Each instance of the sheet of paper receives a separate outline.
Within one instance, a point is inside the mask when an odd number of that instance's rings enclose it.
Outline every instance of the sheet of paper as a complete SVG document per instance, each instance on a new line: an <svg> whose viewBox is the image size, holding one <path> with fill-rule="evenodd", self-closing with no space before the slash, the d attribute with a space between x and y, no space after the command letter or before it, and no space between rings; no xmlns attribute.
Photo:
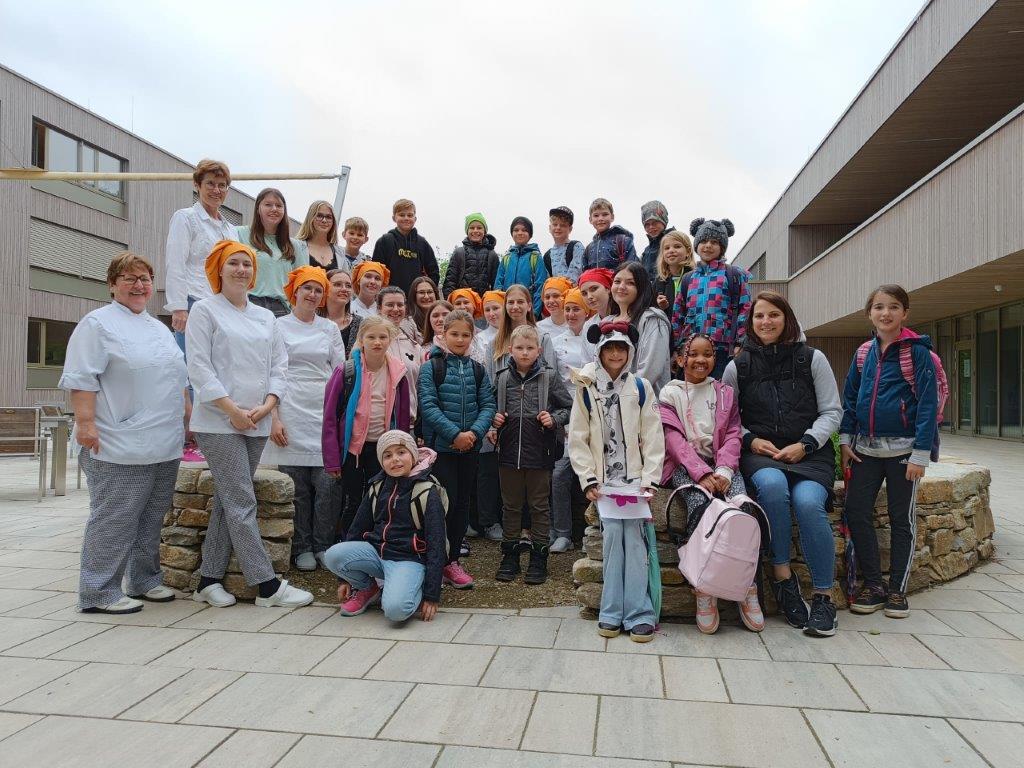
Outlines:
<svg viewBox="0 0 1024 768"><path fill-rule="evenodd" d="M610 484L604 484L599 489L601 494L596 503L597 510L600 517L608 519L649 519L651 515L648 499L652 497L651 493L645 491L637 484L626 485Z"/></svg>

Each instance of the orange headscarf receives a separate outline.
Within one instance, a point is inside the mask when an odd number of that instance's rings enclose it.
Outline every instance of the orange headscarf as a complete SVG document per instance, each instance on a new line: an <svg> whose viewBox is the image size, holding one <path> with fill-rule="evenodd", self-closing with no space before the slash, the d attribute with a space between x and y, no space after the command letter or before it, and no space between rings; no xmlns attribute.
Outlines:
<svg viewBox="0 0 1024 768"><path fill-rule="evenodd" d="M560 292L564 298L565 294L573 287L573 283L564 277L558 276L551 276L543 284L541 293L542 299L549 289L554 289ZM542 305L542 314L547 317L549 313L546 307Z"/></svg>
<svg viewBox="0 0 1024 768"><path fill-rule="evenodd" d="M504 305L505 301L505 291L501 290L489 290L484 292L481 303L483 304L489 301L497 302Z"/></svg>
<svg viewBox="0 0 1024 768"><path fill-rule="evenodd" d="M367 271L374 271L380 273L382 280L382 287L389 285L390 275L390 271L387 267L380 263L371 261L364 261L359 263L353 268L352 277L353 289L358 295L359 287L359 282L363 274Z"/></svg>
<svg viewBox="0 0 1024 768"><path fill-rule="evenodd" d="M248 288L250 290L255 286L257 270L257 257L252 248L240 242L229 240L221 240L215 244L205 262L205 270L209 284L215 294L221 293L222 286L221 273L223 266L231 255L241 252L249 256L253 267L252 278Z"/></svg>
<svg viewBox="0 0 1024 768"><path fill-rule="evenodd" d="M472 314L474 318L482 317L482 310L483 302L480 296L473 290L469 288L460 288L450 292L448 296L447 300L454 305L456 299L464 297L470 299L473 305Z"/></svg>
<svg viewBox="0 0 1024 768"><path fill-rule="evenodd" d="M320 268L312 266L300 266L289 273L287 282L283 289L289 301L293 306L297 303L296 292L302 285L308 282L315 282L321 285L324 290L319 306L325 306L329 284L325 272Z"/></svg>
<svg viewBox="0 0 1024 768"><path fill-rule="evenodd" d="M564 295L563 306L570 303L579 306L583 308L588 318L591 312L585 301L582 293L579 288L573 288Z"/></svg>

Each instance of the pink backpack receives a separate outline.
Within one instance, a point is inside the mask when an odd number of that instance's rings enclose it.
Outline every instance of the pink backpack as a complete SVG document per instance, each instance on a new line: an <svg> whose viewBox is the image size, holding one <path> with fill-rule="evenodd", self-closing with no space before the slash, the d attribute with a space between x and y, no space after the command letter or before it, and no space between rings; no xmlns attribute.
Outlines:
<svg viewBox="0 0 1024 768"><path fill-rule="evenodd" d="M941 359L937 353L929 350L935 371L936 377L937 410L936 415L937 423L942 424L944 408L949 396L950 390L947 377L943 367ZM915 382L915 375L911 344L901 343L899 351L900 368L904 379L910 387L915 398L917 397ZM873 339L860 344L856 353L856 363L858 372L862 374L864 365L868 352L874 343Z"/></svg>
<svg viewBox="0 0 1024 768"><path fill-rule="evenodd" d="M689 539L679 549L679 569L690 585L700 592L724 599L739 601L744 599L758 572L762 541L766 543L770 536L767 518L759 505L745 495L737 495L725 500L712 496L700 485L684 485L675 489L669 499L668 506L679 491L695 489L706 495L709 502Z"/></svg>

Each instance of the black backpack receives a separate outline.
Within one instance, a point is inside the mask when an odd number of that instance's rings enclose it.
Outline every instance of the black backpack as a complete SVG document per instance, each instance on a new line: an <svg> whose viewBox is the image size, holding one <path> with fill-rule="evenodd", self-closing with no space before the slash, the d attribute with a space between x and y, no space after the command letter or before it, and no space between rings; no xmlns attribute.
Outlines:
<svg viewBox="0 0 1024 768"><path fill-rule="evenodd" d="M571 264L574 254L574 249L579 243L578 241L570 240L566 244L566 257L565 262L567 267ZM543 256L543 261L547 269L549 277L553 275L551 257L551 249L548 249Z"/></svg>
<svg viewBox="0 0 1024 768"><path fill-rule="evenodd" d="M432 377L436 388L439 392L442 385L446 379L447 372L446 359L442 356L431 357ZM484 367L476 360L469 358L473 369L477 389L479 390L485 374Z"/></svg>

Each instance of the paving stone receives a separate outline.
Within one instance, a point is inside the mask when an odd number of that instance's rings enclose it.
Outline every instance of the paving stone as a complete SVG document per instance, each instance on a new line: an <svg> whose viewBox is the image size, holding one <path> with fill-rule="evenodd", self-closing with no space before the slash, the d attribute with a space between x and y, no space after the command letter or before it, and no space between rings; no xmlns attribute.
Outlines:
<svg viewBox="0 0 1024 768"><path fill-rule="evenodd" d="M2 613L35 603L39 602L47 598L56 596L58 593L54 591L46 591L34 589L0 589L0 613Z"/></svg>
<svg viewBox="0 0 1024 768"><path fill-rule="evenodd" d="M77 594L80 586L80 578L77 572L72 575L67 575L54 581L47 583L44 588L51 591L64 592L69 592Z"/></svg>
<svg viewBox="0 0 1024 768"><path fill-rule="evenodd" d="M259 730L373 737L405 698L412 686L403 683L249 673L185 717L182 722Z"/></svg>
<svg viewBox="0 0 1024 768"><path fill-rule="evenodd" d="M962 768L984 768L985 764L947 723L937 719L863 713L809 710L806 715L836 768L877 768L888 764L902 768L933 768L946 765Z"/></svg>
<svg viewBox="0 0 1024 768"><path fill-rule="evenodd" d="M302 736L295 734L277 733L243 730L237 731L199 764L196 768L237 768L241 766L248 768L272 768Z"/></svg>
<svg viewBox="0 0 1024 768"><path fill-rule="evenodd" d="M881 611L867 615L853 614L842 610L839 615L840 630L844 631L851 630L863 632L877 631L882 633L933 634L959 635L956 630L938 618L929 610L912 610L910 616L903 619L895 620L885 616ZM916 595L910 595L911 608L917 609Z"/></svg>
<svg viewBox="0 0 1024 768"><path fill-rule="evenodd" d="M563 618L555 638L554 648L559 649L597 651L605 651L607 639L597 634L597 622L577 618Z"/></svg>
<svg viewBox="0 0 1024 768"><path fill-rule="evenodd" d="M361 678L394 646L395 641L376 640L364 638L350 638L313 668L308 674L339 677Z"/></svg>
<svg viewBox="0 0 1024 768"><path fill-rule="evenodd" d="M255 632L281 619L289 613L290 609L257 607L251 604L238 603L226 608L207 607L199 612L191 614L175 623L175 627L209 630L225 630L241 632ZM191 601L195 605L206 605Z"/></svg>
<svg viewBox="0 0 1024 768"><path fill-rule="evenodd" d="M840 665L840 670L872 711L898 714L1002 720L1024 720L1024 676L939 670L902 669Z"/></svg>
<svg viewBox="0 0 1024 768"><path fill-rule="evenodd" d="M1024 575L1001 575L992 579L993 581L1007 585L1011 589L1024 593ZM993 591L1007 591L996 586L991 587L979 587Z"/></svg>
<svg viewBox="0 0 1024 768"><path fill-rule="evenodd" d="M912 609L1007 612L1011 609L1005 604L1000 601L1003 593L1012 597L1014 593L1008 592L991 595L980 591L948 588L943 586L910 595L908 599Z"/></svg>
<svg viewBox="0 0 1024 768"><path fill-rule="evenodd" d="M287 634L305 634L333 616L338 614L337 608L331 608L316 606L307 606L289 612L283 616L260 630L260 632Z"/></svg>
<svg viewBox="0 0 1024 768"><path fill-rule="evenodd" d="M60 628L5 650L4 655L42 658L103 632L109 631L110 627L105 625L92 624L85 622L77 622L69 624L63 624Z"/></svg>
<svg viewBox="0 0 1024 768"><path fill-rule="evenodd" d="M990 592L984 594L1006 608L998 608L995 612L1003 612L1024 613L1024 593L1014 592ZM982 612L992 610L987 608L979 608L978 610Z"/></svg>
<svg viewBox="0 0 1024 768"><path fill-rule="evenodd" d="M498 651L483 678L481 685L508 688L630 696L662 697L661 671L657 658L650 656L631 656L593 652L502 647Z"/></svg>
<svg viewBox="0 0 1024 768"><path fill-rule="evenodd" d="M927 611L957 631L961 635L969 637L1011 639L1014 637L998 627L979 613L967 611L950 611L934 609ZM1012 616L1013 614L990 614L986 616ZM917 634L931 634L927 632L920 632Z"/></svg>
<svg viewBox="0 0 1024 768"><path fill-rule="evenodd" d="M77 610L78 595L77 589L73 592L63 593L59 592L53 596L37 602L29 604L7 612L5 616L10 617L33 618L53 618L54 613L73 606Z"/></svg>
<svg viewBox="0 0 1024 768"><path fill-rule="evenodd" d="M54 680L82 666L80 663L22 658L0 657L0 704L10 701Z"/></svg>
<svg viewBox="0 0 1024 768"><path fill-rule="evenodd" d="M196 669L188 672L120 715L119 719L154 721L171 723L176 722L239 678L241 673L218 670Z"/></svg>
<svg viewBox="0 0 1024 768"><path fill-rule="evenodd" d="M366 675L365 679L371 679L472 686L477 685L497 649L493 646L406 642L397 642Z"/></svg>
<svg viewBox="0 0 1024 768"><path fill-rule="evenodd" d="M470 617L467 613L438 612L432 621L426 622L414 618L401 623L390 622L380 610L372 609L361 615L354 617L343 617L337 615L323 622L307 634L314 635L357 637L390 640L402 640L432 642L450 642Z"/></svg>
<svg viewBox="0 0 1024 768"><path fill-rule="evenodd" d="M397 765L406 768L431 768L440 750L440 746L365 739L319 736L306 736L277 764L277 768L308 768L312 766L345 766L349 768L392 768Z"/></svg>
<svg viewBox="0 0 1024 768"><path fill-rule="evenodd" d="M4 553L0 554L0 566L7 566L49 569L60 569L74 567L78 567L80 563L80 555L75 552L45 551L37 550L23 550Z"/></svg>
<svg viewBox="0 0 1024 768"><path fill-rule="evenodd" d="M41 766L59 766L63 768L90 768L97 765L139 768L190 768L229 735L230 731L225 729L96 719L81 717L48 717L19 732L3 742L4 768L37 768Z"/></svg>
<svg viewBox="0 0 1024 768"><path fill-rule="evenodd" d="M1024 675L1024 641L981 638L958 638L922 635L918 638L935 653L955 669L968 671L989 672Z"/></svg>
<svg viewBox="0 0 1024 768"><path fill-rule="evenodd" d="M662 656L661 661L667 698L684 700L728 702L729 697L721 675L718 663L715 659Z"/></svg>
<svg viewBox="0 0 1024 768"><path fill-rule="evenodd" d="M1020 768L1021 760L1021 745L1024 741L1024 726L1018 723L989 723L972 720L949 720L950 724L958 731L963 738L973 745L994 768Z"/></svg>
<svg viewBox="0 0 1024 768"><path fill-rule="evenodd" d="M465 625L455 637L455 641L465 643L546 648L552 648L561 620L553 618L485 615L476 614L469 617Z"/></svg>
<svg viewBox="0 0 1024 768"><path fill-rule="evenodd" d="M795 630L774 630L766 629L761 636L774 661L794 661L883 665L887 663L880 653L871 646L859 632L839 631L830 638L810 638Z"/></svg>
<svg viewBox="0 0 1024 768"><path fill-rule="evenodd" d="M565 619L577 619L579 616L579 606L573 605L571 606L543 607L533 608L524 608L519 611L519 615L524 616L560 618Z"/></svg>
<svg viewBox="0 0 1024 768"><path fill-rule="evenodd" d="M159 666L218 669L250 672L301 674L307 672L340 645L341 641L337 638L217 631L209 631L157 659L153 663Z"/></svg>
<svg viewBox="0 0 1024 768"><path fill-rule="evenodd" d="M825 768L828 764L798 709L731 704L606 697L601 702L596 749L598 755L714 765L747 766L754 768Z"/></svg>
<svg viewBox="0 0 1024 768"><path fill-rule="evenodd" d="M22 568L0 575L0 589L33 589L46 586L54 582L66 579L69 575L69 571L62 569Z"/></svg>
<svg viewBox="0 0 1024 768"><path fill-rule="evenodd" d="M829 664L798 662L772 662L724 659L720 662L722 674L731 700L736 703L852 710L866 710L865 706L835 668Z"/></svg>
<svg viewBox="0 0 1024 768"><path fill-rule="evenodd" d="M523 734L535 695L533 691L523 691L431 685L417 685L380 734L383 739L516 749Z"/></svg>
<svg viewBox="0 0 1024 768"><path fill-rule="evenodd" d="M141 626L169 626L187 617L204 610L207 606L189 599L177 599L166 603L147 603L143 609L137 613L117 615L94 613L82 613L72 607L57 611L47 616L48 619L57 620L78 621L117 625L122 624ZM218 610L233 610L231 609L214 609Z"/></svg>
<svg viewBox="0 0 1024 768"><path fill-rule="evenodd" d="M64 627L68 623L47 620L0 616L0 650L16 646L34 638L40 637Z"/></svg>
<svg viewBox="0 0 1024 768"><path fill-rule="evenodd" d="M939 658L913 636L908 634L879 634L873 635L865 633L863 637L891 666L898 667L932 669L950 669L948 665Z"/></svg>
<svg viewBox="0 0 1024 768"><path fill-rule="evenodd" d="M6 713L0 712L0 741L15 733L25 728L42 718L38 715L31 715L15 713Z"/></svg>
<svg viewBox="0 0 1024 768"><path fill-rule="evenodd" d="M628 637L623 636L610 640L607 645L607 652L720 658L770 659L769 655L758 634L737 626L724 626L714 635L704 635L692 624L663 624L652 642L643 644L631 642Z"/></svg>
<svg viewBox="0 0 1024 768"><path fill-rule="evenodd" d="M145 664L200 635L199 631L193 630L136 626L117 626L101 634L91 637L54 654L52 658L71 660L128 664Z"/></svg>
<svg viewBox="0 0 1024 768"><path fill-rule="evenodd" d="M436 764L436 768L480 768L480 766L502 766L502 768L671 768L670 763L632 760L623 760L610 758L522 751L512 752L505 750L465 747L450 747L445 747L440 758ZM675 768L688 768L684 765L676 764Z"/></svg>
<svg viewBox="0 0 1024 768"><path fill-rule="evenodd" d="M52 714L80 715L84 713L99 717L113 717L165 686L183 674L185 670L110 664L87 664L8 703L6 708L19 711ZM38 660L19 659L18 663L43 662ZM44 660L51 664L69 664L73 663Z"/></svg>
<svg viewBox="0 0 1024 768"><path fill-rule="evenodd" d="M1016 638L1024 640L1024 614L988 613L979 615Z"/></svg>
<svg viewBox="0 0 1024 768"><path fill-rule="evenodd" d="M592 755L599 697L568 693L539 692L537 696L520 749L544 752L563 752Z"/></svg>

